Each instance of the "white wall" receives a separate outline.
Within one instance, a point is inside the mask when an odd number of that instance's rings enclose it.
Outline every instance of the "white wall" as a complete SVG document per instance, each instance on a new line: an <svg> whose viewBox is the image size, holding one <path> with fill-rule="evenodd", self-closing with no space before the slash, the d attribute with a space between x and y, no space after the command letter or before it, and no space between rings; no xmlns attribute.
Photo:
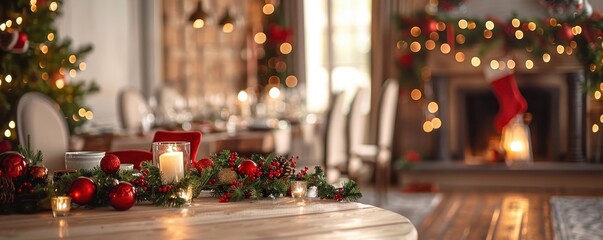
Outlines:
<svg viewBox="0 0 603 240"><path fill-rule="evenodd" d="M78 73L77 77L68 81L93 80L100 85L100 92L86 97L86 103L91 107L94 114L94 118L91 124L107 127L118 127L117 96L120 89L127 87L133 87L141 89L142 82L141 77L140 22L139 1L105 0L101 1L95 0L65 0L62 9L63 15L56 23L61 38L67 36L72 38L74 47L81 46L85 44L92 44L94 49L85 59L87 70Z"/></svg>

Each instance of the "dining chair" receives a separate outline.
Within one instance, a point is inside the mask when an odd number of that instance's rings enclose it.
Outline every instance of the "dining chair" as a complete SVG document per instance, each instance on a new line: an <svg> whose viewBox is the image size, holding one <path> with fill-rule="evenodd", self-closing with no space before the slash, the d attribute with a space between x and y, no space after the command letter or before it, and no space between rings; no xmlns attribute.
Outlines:
<svg viewBox="0 0 603 240"><path fill-rule="evenodd" d="M362 174L362 160L354 153L356 149L362 148L365 143L367 131L367 119L370 109L370 89L366 88L359 88L353 98L348 116L347 131L346 131L348 142L347 152L349 157L347 169L350 178L357 180L363 175L367 175L366 173Z"/></svg>
<svg viewBox="0 0 603 240"><path fill-rule="evenodd" d="M128 88L120 91L118 99L118 107L119 115L122 126L122 128L129 132L138 133L144 133L149 131L153 125L154 119L153 111L152 110L142 94L139 90Z"/></svg>
<svg viewBox="0 0 603 240"><path fill-rule="evenodd" d="M377 130L376 142L372 144L363 144L355 146L351 148L352 158L356 158L361 160L363 164L372 165L373 169L373 176L375 180L375 188L379 205L386 195L388 190L391 176L391 161L392 153L391 149L394 135L395 120L397 111L397 106L399 94L399 82L392 78L385 81L380 92L378 105Z"/></svg>
<svg viewBox="0 0 603 240"><path fill-rule="evenodd" d="M335 95L334 99L329 108L325 125L323 148L323 163L325 167L325 172L328 183L337 183L342 176L347 172L347 140L345 132L346 120L346 114L344 109L345 105L345 93L342 92Z"/></svg>
<svg viewBox="0 0 603 240"><path fill-rule="evenodd" d="M157 130L154 135L153 142L168 141L183 141L190 142L190 149L191 153L190 156L192 161L197 159L197 156L202 137L202 133L199 131L175 131Z"/></svg>
<svg viewBox="0 0 603 240"><path fill-rule="evenodd" d="M51 173L57 170L65 169L65 154L68 150L69 144L69 134L67 124L58 104L44 94L37 92L27 92L19 100L17 104L17 113L16 117L18 141L21 146L25 146L29 145L33 151L41 150L44 156L43 160L43 164Z"/></svg>
<svg viewBox="0 0 603 240"><path fill-rule="evenodd" d="M116 156L120 159L120 163L123 164L133 164L133 168L140 170L142 166L142 162L148 161L152 161L153 159L153 155L151 151L141 150L137 150L133 149L131 150L119 150L106 152L106 154L112 154Z"/></svg>

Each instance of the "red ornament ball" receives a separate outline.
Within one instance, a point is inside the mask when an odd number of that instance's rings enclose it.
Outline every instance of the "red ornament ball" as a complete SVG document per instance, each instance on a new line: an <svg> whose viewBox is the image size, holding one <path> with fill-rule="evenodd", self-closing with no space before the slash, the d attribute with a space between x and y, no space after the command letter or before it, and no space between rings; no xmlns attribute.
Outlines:
<svg viewBox="0 0 603 240"><path fill-rule="evenodd" d="M212 167L214 166L214 162L210 159L208 158L204 158L202 159L201 159L195 163L195 167L199 173L203 171L204 169L208 167Z"/></svg>
<svg viewBox="0 0 603 240"><path fill-rule="evenodd" d="M32 177L33 175L33 178L41 180L45 180L47 178L48 174L48 170L46 167L40 166L34 166L30 168L29 172Z"/></svg>
<svg viewBox="0 0 603 240"><path fill-rule="evenodd" d="M254 161L250 160L245 160L241 162L237 169L240 174L242 174L246 175L250 177L255 175L257 171L258 170L257 165Z"/></svg>
<svg viewBox="0 0 603 240"><path fill-rule="evenodd" d="M120 166L121 163L119 158L115 155L111 154L107 154L101 159L100 164L100 166L102 171L107 174L111 174L116 172L119 170Z"/></svg>
<svg viewBox="0 0 603 240"><path fill-rule="evenodd" d="M69 195L72 199L73 202L82 205L88 204L92 200L95 195L96 191L96 186L94 182L90 178L86 177L80 177L73 181L71 187L69 191Z"/></svg>
<svg viewBox="0 0 603 240"><path fill-rule="evenodd" d="M12 151L8 151L0 154L0 168L5 176L11 179L15 179L22 176L26 174L28 169L28 162L23 155L17 152Z"/></svg>
<svg viewBox="0 0 603 240"><path fill-rule="evenodd" d="M115 209L119 211L124 211L130 209L134 205L136 197L135 189L130 183L126 182L122 182L117 185L113 187L109 194L109 199L111 206Z"/></svg>

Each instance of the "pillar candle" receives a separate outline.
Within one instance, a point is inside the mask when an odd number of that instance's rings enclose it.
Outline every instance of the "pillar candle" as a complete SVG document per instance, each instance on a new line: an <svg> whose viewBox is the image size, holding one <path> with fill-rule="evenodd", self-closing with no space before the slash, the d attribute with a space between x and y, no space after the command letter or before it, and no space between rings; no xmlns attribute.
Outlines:
<svg viewBox="0 0 603 240"><path fill-rule="evenodd" d="M166 182L171 180L178 181L183 178L184 174L184 170L183 153L181 152L167 152L159 156L159 166L163 181Z"/></svg>

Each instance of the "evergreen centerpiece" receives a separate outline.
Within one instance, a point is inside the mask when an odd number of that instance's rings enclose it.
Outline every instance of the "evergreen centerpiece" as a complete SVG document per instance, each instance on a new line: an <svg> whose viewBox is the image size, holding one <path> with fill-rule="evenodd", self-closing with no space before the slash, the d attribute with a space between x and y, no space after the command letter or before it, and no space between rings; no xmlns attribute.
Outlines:
<svg viewBox="0 0 603 240"><path fill-rule="evenodd" d="M50 97L59 105L64 115L71 133L86 121L92 118L92 113L84 104L84 98L87 94L96 92L100 89L94 82L88 83L81 81L69 81L67 75L72 79L77 76L77 72L85 69L84 56L92 50L92 46L83 46L73 51L70 39L59 39L56 28L53 24L55 20L60 14L61 0L0 0L0 61L0 139L5 138L4 142L11 142L11 146L16 146L16 105L20 97L27 92L34 91L40 92Z"/></svg>

